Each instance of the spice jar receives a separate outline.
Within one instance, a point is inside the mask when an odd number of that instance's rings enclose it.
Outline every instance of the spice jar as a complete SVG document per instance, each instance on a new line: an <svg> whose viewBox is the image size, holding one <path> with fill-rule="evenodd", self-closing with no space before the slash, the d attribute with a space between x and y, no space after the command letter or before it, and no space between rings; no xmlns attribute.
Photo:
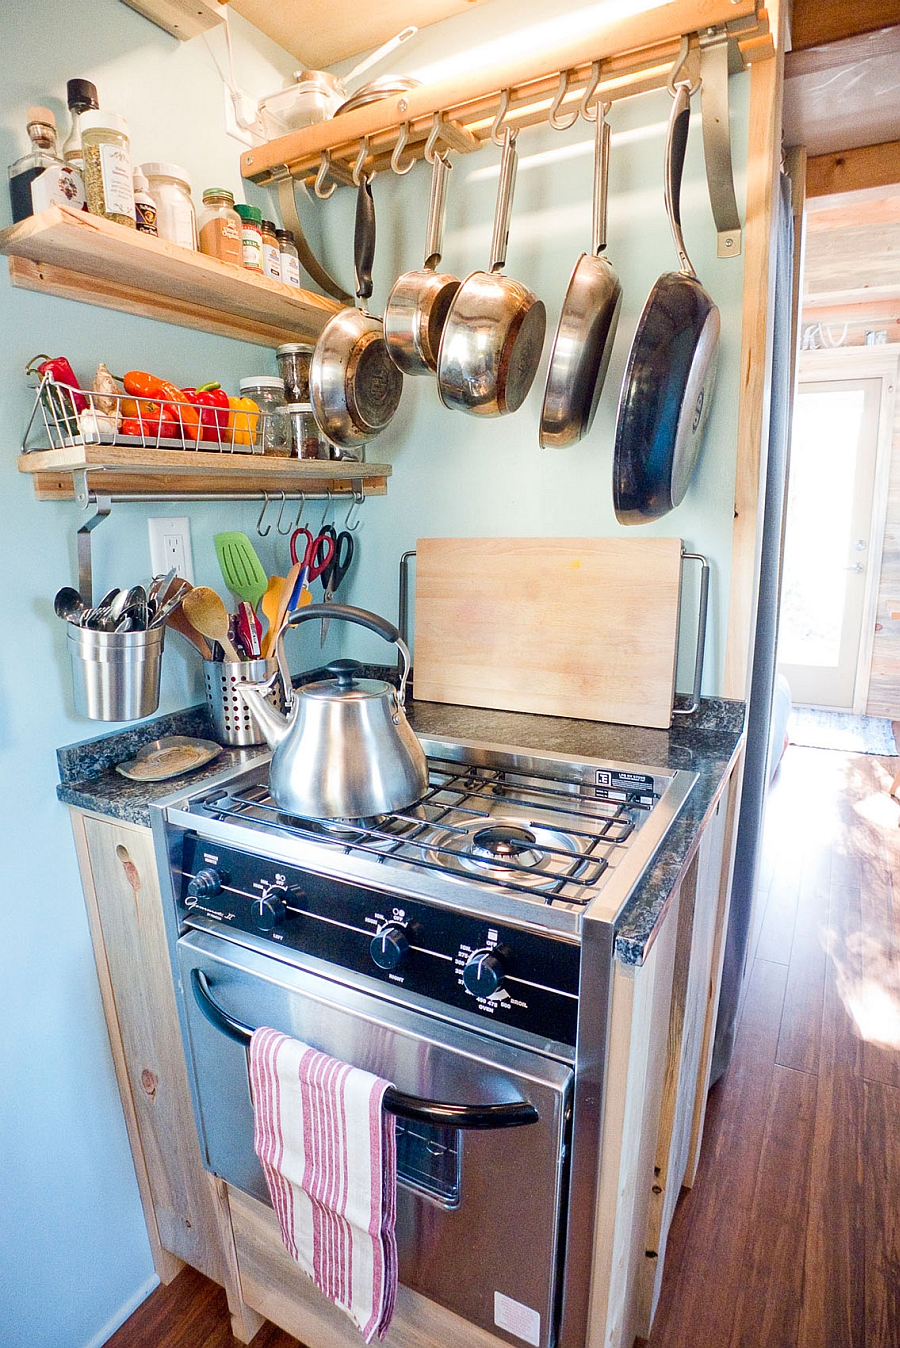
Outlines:
<svg viewBox="0 0 900 1348"><path fill-rule="evenodd" d="M262 260L264 275L271 279L280 280L281 276L279 246L274 223L263 218L261 226Z"/></svg>
<svg viewBox="0 0 900 1348"><path fill-rule="evenodd" d="M140 168L136 167L133 172L133 185L136 225L138 231L154 236L158 236L157 221L157 209L155 201L149 194L147 180Z"/></svg>
<svg viewBox="0 0 900 1348"><path fill-rule="evenodd" d="M280 375L284 385L284 395L287 403L310 403L309 374L314 347L307 343L284 343L276 349L276 358Z"/></svg>
<svg viewBox="0 0 900 1348"><path fill-rule="evenodd" d="M283 391L282 380L273 376L261 375L242 379L239 385L241 398L250 398L256 403L262 415L256 438L256 450L264 454L286 457L291 454L291 437L290 422L287 416Z"/></svg>
<svg viewBox="0 0 900 1348"><path fill-rule="evenodd" d="M117 114L97 109L89 109L81 114L80 125L84 171L86 203L88 211L130 228L135 228L135 208L127 122Z"/></svg>
<svg viewBox="0 0 900 1348"><path fill-rule="evenodd" d="M321 459L329 459L330 455L328 442L322 438L309 401L285 405L285 412L290 421L291 441L291 453L293 457L306 460Z"/></svg>
<svg viewBox="0 0 900 1348"><path fill-rule="evenodd" d="M279 244L281 279L285 284L299 288L301 286L299 256L292 231L286 229L276 230L276 236Z"/></svg>
<svg viewBox="0 0 900 1348"><path fill-rule="evenodd" d="M178 165L167 162L150 162L142 165L141 169L148 182L148 190L157 207L157 230L160 238L192 250L197 250L196 216L191 195L191 183L186 171Z"/></svg>
<svg viewBox="0 0 900 1348"><path fill-rule="evenodd" d="M203 206L199 219L199 243L201 252L225 262L239 266L243 265L241 233L242 222L234 207L234 198L231 192L221 188L206 188L202 195Z"/></svg>
<svg viewBox="0 0 900 1348"><path fill-rule="evenodd" d="M238 202L235 209L241 220L242 256L243 266L251 271L262 272L262 245L261 226L262 216L259 208Z"/></svg>

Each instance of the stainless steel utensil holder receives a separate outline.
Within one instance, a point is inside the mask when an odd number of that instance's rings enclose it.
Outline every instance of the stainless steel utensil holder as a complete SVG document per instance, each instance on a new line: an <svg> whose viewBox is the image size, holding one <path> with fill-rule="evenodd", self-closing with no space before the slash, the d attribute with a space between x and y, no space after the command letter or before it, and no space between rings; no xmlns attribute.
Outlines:
<svg viewBox="0 0 900 1348"><path fill-rule="evenodd" d="M158 710L161 660L164 644L165 626L132 632L106 632L85 628L69 623L67 627L67 641L72 667L75 706L78 713L92 719L121 722L139 720Z"/></svg>
<svg viewBox="0 0 900 1348"><path fill-rule="evenodd" d="M279 672L275 658L232 662L203 661L207 701L217 740L224 745L249 746L263 744L265 739L255 718L237 691L237 684L263 682ZM280 678L276 680L266 698L279 711L284 711L284 693Z"/></svg>

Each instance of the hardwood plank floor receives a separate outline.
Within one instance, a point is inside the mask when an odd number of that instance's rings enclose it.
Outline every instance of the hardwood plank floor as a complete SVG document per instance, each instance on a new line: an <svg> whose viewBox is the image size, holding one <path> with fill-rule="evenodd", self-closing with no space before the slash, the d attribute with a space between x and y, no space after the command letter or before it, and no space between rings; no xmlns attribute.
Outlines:
<svg viewBox="0 0 900 1348"><path fill-rule="evenodd" d="M900 1348L900 805L887 795L898 761L790 746L769 795L761 872L759 936L751 959L734 1057L727 1073L710 1095L703 1150L696 1185L681 1196L670 1233L661 1298L649 1348ZM170 1286L156 1290L109 1342L109 1348L234 1348L223 1291L188 1268ZM267 1324L254 1341L254 1348L298 1348L296 1340Z"/></svg>

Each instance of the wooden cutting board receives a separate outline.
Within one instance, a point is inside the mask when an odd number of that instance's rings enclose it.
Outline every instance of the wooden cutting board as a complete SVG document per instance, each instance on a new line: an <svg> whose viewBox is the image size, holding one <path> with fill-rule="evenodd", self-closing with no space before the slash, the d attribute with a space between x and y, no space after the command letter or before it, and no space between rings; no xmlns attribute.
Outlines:
<svg viewBox="0 0 900 1348"><path fill-rule="evenodd" d="M415 628L415 697L423 700L664 728L671 725L677 646L682 544L680 539L479 538L475 539L422 539L417 542Z"/></svg>

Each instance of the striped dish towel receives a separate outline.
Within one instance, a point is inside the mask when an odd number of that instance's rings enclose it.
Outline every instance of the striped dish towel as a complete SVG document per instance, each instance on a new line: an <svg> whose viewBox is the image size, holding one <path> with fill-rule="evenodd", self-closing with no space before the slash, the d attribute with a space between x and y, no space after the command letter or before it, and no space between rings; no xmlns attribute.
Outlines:
<svg viewBox="0 0 900 1348"><path fill-rule="evenodd" d="M321 1292L351 1317L367 1343L385 1335L393 1314L397 1282L396 1211L396 1119L382 1109L383 1096L391 1083L327 1056L271 1028L259 1028L250 1043L250 1074L255 1116L255 1150L261 1162L286 1249L312 1279Z"/></svg>

